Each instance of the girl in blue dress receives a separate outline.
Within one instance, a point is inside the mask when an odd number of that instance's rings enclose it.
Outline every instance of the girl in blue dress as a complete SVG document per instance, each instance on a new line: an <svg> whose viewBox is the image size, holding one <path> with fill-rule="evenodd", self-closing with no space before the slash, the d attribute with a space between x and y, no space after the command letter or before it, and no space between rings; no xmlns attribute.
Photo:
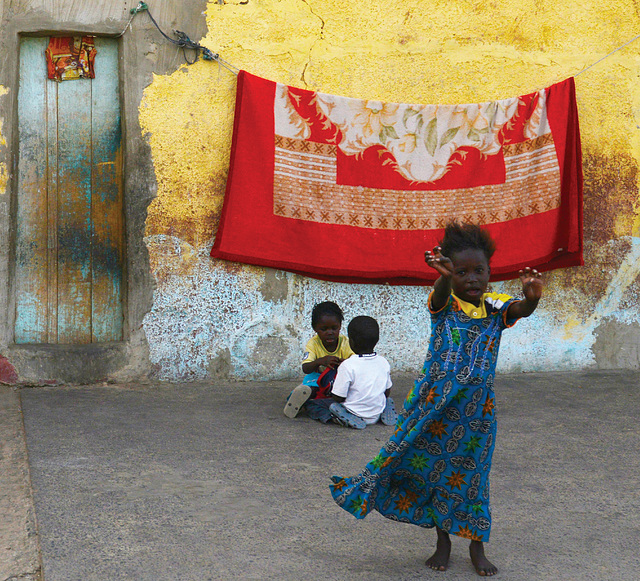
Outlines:
<svg viewBox="0 0 640 581"><path fill-rule="evenodd" d="M348 478L332 477L331 493L338 504L358 518L364 518L372 509L391 519L437 530L437 551L425 562L431 569L443 571L447 569L451 548L450 534L469 539L471 561L480 576L493 576L498 570L485 556L484 543L489 540L491 521L489 497L489 475L496 431L495 413L494 378L501 333L520 318L529 316L535 309L542 294L542 281L537 270L526 268L519 272L524 298L520 300L487 291L490 272L490 260L496 247L488 232L478 226L455 223L448 224L441 244L425 254L425 261L440 274L428 299L432 322L430 343L423 370L406 399L393 436L360 475Z"/></svg>

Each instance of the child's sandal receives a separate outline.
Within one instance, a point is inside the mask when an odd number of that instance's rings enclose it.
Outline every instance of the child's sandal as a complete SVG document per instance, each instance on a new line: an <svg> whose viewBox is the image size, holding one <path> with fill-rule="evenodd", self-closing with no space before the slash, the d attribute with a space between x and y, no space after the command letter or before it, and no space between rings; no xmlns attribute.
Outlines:
<svg viewBox="0 0 640 581"><path fill-rule="evenodd" d="M334 421L340 425L355 429L362 429L366 428L366 421L363 419L348 412L344 406L338 402L334 402L328 407Z"/></svg>
<svg viewBox="0 0 640 581"><path fill-rule="evenodd" d="M312 392L312 387L302 384L300 384L292 391L286 403L283 411L286 416L290 418L295 418L303 406L311 396Z"/></svg>
<svg viewBox="0 0 640 581"><path fill-rule="evenodd" d="M380 416L380 420L384 425L391 426L396 424L398 417L395 407L394 402L391 397L386 397L386 404L384 409Z"/></svg>

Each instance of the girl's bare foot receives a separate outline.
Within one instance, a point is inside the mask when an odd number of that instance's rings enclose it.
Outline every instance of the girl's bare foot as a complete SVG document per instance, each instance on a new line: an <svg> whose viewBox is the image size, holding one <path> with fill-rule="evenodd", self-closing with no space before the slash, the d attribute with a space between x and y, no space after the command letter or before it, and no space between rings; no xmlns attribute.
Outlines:
<svg viewBox="0 0 640 581"><path fill-rule="evenodd" d="M493 576L499 571L486 557L484 551L484 544L479 541L471 541L469 549L472 562L478 575L483 576Z"/></svg>
<svg viewBox="0 0 640 581"><path fill-rule="evenodd" d="M425 564L432 569L438 571L443 571L447 570L451 549L451 542L448 533L437 527L436 526L437 536L437 545L435 553L428 559Z"/></svg>

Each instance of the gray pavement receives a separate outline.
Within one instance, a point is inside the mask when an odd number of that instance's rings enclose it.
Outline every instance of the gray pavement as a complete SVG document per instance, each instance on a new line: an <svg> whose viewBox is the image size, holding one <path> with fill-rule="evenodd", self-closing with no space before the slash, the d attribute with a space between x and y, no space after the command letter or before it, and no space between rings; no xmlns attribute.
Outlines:
<svg viewBox="0 0 640 581"><path fill-rule="evenodd" d="M19 392L10 386L0 386L0 580L41 581L41 565L31 487Z"/></svg>
<svg viewBox="0 0 640 581"><path fill-rule="evenodd" d="M454 537L450 569L444 573L432 572L423 565L435 542L435 531L389 521L375 513L360 522L334 504L328 490L330 475L355 475L377 452L392 430L379 424L360 431L322 425L303 416L291 421L282 414L284 397L295 383L268 383L115 385L26 389L20 391L45 581L177 580L240 579L412 580L417 579L459 580L477 578L469 562L466 541ZM492 473L493 531L486 553L500 569L496 580L638 580L640 539L640 383L637 372L607 372L500 375L496 386L499 416L498 438ZM28 570L1 576L0 580L37 574L37 544L22 545ZM29 537L29 509L19 514L18 534ZM398 404L410 385L410 378L395 378ZM17 492L29 506L29 491L24 482Z"/></svg>

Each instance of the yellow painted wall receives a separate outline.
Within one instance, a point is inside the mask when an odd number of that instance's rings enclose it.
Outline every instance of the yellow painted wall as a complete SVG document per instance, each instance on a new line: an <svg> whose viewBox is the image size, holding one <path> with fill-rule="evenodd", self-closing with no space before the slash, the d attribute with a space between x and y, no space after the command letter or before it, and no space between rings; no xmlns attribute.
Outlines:
<svg viewBox="0 0 640 581"><path fill-rule="evenodd" d="M442 0L406 0L345 2L336 0L226 0L209 2L207 10L208 35L201 42L236 66L277 82L352 97L416 103L451 103L480 102L528 93L578 73L638 33L640 14L633 0L596 0L577 3L572 0ZM224 369L241 377L285 376L298 373L297 350L309 336L308 311L315 301L333 297L352 315L366 302L370 313L387 322L386 351L398 369L416 369L425 347L426 312L414 306L424 301L424 289L390 289L384 302L377 299L380 288L330 284L209 259L208 252L224 197L235 100L235 76L215 63L201 61L167 76L157 76L146 90L140 110L141 123L151 145L159 193L149 208L146 236L158 288L153 310L145 323L151 351L160 374L169 378L198 377ZM605 365L607 360L640 367L639 275L640 271L640 221L637 166L640 160L640 39L576 77L583 149L585 180L585 267L549 272L544 302L535 317L510 335L512 348L503 347L503 369L559 369ZM181 349L169 335L180 336L185 344L181 362L171 362L170 350ZM284 362L270 371L259 362L274 351ZM390 309L413 316L399 327L389 315ZM170 310L191 289L191 307ZM192 317L198 318L199 339L188 339ZM407 325L418 333L416 342L406 346ZM624 343L625 352L611 355L616 343ZM512 282L498 285L511 292L519 290ZM625 329L624 337L611 335L615 329ZM220 287L232 294L220 300ZM239 307L238 296L252 299ZM543 334L547 345L536 344ZM251 320L263 321L245 329Z"/></svg>
<svg viewBox="0 0 640 581"><path fill-rule="evenodd" d="M5 162L0 162L0 194L4 194L6 192L6 188L8 179L8 175L7 166ZM6 141L3 135L2 129L3 125L3 120L4 119L0 118L0 148L4 149L7 145ZM7 88L0 85L0 97L2 97L10 91Z"/></svg>

